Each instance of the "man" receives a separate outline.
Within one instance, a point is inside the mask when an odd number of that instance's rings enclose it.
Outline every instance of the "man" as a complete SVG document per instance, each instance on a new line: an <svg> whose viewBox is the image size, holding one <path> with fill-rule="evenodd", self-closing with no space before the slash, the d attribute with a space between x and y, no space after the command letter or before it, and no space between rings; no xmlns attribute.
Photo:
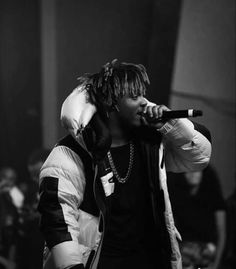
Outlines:
<svg viewBox="0 0 236 269"><path fill-rule="evenodd" d="M0 269L12 269L16 268L17 241L19 238L20 216L22 209L24 201L24 196L18 186L18 176L16 170L11 166L5 166L0 168Z"/></svg>
<svg viewBox="0 0 236 269"><path fill-rule="evenodd" d="M40 195L39 210L41 214L41 228L44 234L47 246L45 252L44 268L97 268L101 269L112 268L181 268L181 260L177 240L178 233L174 225L167 189L165 167L170 171L179 172L203 169L208 164L211 153L211 146L209 140L197 130L194 124L186 119L165 121L161 119L163 112L169 110L166 106L151 103L145 98L146 88L149 82L144 66L128 63L120 63L115 60L103 66L100 72L93 74L87 74L79 79L80 85L66 99L62 107L62 123L70 133L55 146L42 168L40 176ZM201 126L207 135L207 130Z"/></svg>
<svg viewBox="0 0 236 269"><path fill-rule="evenodd" d="M21 225L21 235L18 241L18 269L41 269L43 260L42 258L42 254L44 247L44 239L39 229L39 222L40 216L37 208L39 197L39 178L40 170L47 157L50 152L48 149L38 148L31 152L27 161L27 167L29 174L29 178L24 183L25 198L23 217Z"/></svg>
<svg viewBox="0 0 236 269"><path fill-rule="evenodd" d="M225 215L226 207L218 175L212 166L208 165L206 169L198 171L174 174L176 173L168 173L168 187L176 226L181 234L182 240L180 247L184 267L187 268L191 267L221 268L219 265L222 257L226 238Z"/></svg>

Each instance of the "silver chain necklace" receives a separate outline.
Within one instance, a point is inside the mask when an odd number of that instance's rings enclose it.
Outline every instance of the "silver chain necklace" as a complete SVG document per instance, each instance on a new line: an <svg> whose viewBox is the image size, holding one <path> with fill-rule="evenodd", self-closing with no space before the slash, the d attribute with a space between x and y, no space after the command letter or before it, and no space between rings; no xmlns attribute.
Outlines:
<svg viewBox="0 0 236 269"><path fill-rule="evenodd" d="M113 172L119 183L125 183L128 179L131 173L132 168L133 164L134 156L134 146L132 142L130 142L130 149L129 164L127 172L125 177L122 178L118 173L118 172L115 166L114 162L112 158L111 152L109 150L107 154L108 156L109 163Z"/></svg>

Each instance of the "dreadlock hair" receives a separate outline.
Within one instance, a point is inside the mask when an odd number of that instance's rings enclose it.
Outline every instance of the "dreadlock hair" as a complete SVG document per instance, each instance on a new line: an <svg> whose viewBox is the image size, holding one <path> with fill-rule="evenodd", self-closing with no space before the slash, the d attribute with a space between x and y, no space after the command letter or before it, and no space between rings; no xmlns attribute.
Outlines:
<svg viewBox="0 0 236 269"><path fill-rule="evenodd" d="M95 104L97 108L108 114L108 112L113 110L117 110L117 100L127 94L132 97L141 95L145 95L147 85L150 84L149 79L144 66L140 64L127 63L123 62L119 63L117 59L114 59L111 63L109 62L104 65L98 73L91 74L87 73L82 76L78 78L79 82L84 85L89 94L91 100L90 101Z"/></svg>

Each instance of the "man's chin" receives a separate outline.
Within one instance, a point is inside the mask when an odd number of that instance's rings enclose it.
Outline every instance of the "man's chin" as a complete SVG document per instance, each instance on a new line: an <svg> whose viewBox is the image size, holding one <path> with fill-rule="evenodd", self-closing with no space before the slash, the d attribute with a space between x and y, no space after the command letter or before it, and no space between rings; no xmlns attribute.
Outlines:
<svg viewBox="0 0 236 269"><path fill-rule="evenodd" d="M142 126L142 122L139 118L135 118L135 119L128 121L124 122L124 127L130 129L131 129L135 128L140 127Z"/></svg>
<svg viewBox="0 0 236 269"><path fill-rule="evenodd" d="M135 120L133 125L135 128L140 127L144 124L142 123L141 119L137 119L136 122Z"/></svg>

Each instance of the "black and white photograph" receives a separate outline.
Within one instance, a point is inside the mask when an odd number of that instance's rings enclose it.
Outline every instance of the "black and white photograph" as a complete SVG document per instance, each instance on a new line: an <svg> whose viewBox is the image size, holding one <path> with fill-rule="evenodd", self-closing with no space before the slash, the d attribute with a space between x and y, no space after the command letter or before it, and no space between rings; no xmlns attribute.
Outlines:
<svg viewBox="0 0 236 269"><path fill-rule="evenodd" d="M236 47L236 0L7 0L0 0L0 269L236 269Z"/></svg>

